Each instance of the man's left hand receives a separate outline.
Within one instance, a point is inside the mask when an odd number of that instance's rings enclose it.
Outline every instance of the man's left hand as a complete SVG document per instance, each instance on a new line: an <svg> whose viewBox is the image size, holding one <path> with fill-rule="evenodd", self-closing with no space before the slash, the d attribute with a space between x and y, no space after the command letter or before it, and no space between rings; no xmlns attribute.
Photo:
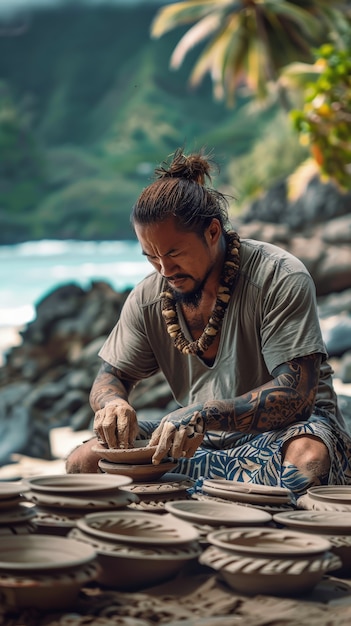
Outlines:
<svg viewBox="0 0 351 626"><path fill-rule="evenodd" d="M189 407L185 409L179 409L164 417L152 435L150 441L151 446L158 445L152 459L153 464L159 464L164 457L169 456L175 459L192 457L197 449L203 441L205 429L204 418L198 406L193 410Z"/></svg>

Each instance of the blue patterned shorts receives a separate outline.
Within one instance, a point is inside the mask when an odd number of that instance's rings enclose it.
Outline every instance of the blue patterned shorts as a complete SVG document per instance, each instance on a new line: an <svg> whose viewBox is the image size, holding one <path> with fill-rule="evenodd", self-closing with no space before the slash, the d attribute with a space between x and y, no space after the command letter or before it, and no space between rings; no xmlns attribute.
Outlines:
<svg viewBox="0 0 351 626"><path fill-rule="evenodd" d="M211 431L206 433L202 444L191 459L180 459L174 472L185 474L195 480L202 478L219 478L236 481L284 487L289 489L298 497L310 486L310 480L294 466L283 462L281 453L284 443L297 436L310 435L320 438L327 446L331 462L329 475L320 479L326 484L351 484L351 440L327 415L312 415L307 422L299 422L284 429L251 435L236 432L228 433ZM139 421L141 438L149 438L159 422Z"/></svg>

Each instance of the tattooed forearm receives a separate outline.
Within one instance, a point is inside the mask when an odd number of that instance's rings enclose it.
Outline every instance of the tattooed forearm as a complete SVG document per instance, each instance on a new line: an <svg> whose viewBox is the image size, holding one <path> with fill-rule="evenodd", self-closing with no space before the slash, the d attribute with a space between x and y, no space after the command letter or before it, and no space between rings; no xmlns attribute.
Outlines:
<svg viewBox="0 0 351 626"><path fill-rule="evenodd" d="M281 428L296 421L307 420L311 414L318 385L320 362L320 355L312 355L293 360L278 367L273 373L275 377L272 381L235 399L207 402L203 407L202 415L205 421L206 429L230 431L237 430L243 432L262 432Z"/></svg>
<svg viewBox="0 0 351 626"><path fill-rule="evenodd" d="M103 362L92 386L89 399L92 410L95 412L102 408L109 402L120 399L127 400L129 392L130 392L136 381L129 380L118 370L105 362Z"/></svg>

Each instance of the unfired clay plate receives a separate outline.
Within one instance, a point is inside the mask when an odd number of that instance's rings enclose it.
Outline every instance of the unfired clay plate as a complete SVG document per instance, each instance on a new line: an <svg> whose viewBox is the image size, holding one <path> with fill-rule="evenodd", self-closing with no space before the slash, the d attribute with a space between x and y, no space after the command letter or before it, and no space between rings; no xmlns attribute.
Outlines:
<svg viewBox="0 0 351 626"><path fill-rule="evenodd" d="M7 571L30 571L34 574L44 570L52 570L76 567L90 562L95 559L96 554L91 546L82 546L79 542L63 537L50 537L46 535L33 534L22 536L8 536L0 539L0 569Z"/></svg>
<svg viewBox="0 0 351 626"><path fill-rule="evenodd" d="M315 554L321 554L331 549L331 543L326 539L318 535L314 535L287 529L261 528L244 528L221 530L209 534L208 539L209 543L223 549L244 555L256 556L283 556L290 557L303 556Z"/></svg>
<svg viewBox="0 0 351 626"><path fill-rule="evenodd" d="M234 481L223 479L205 479L204 484L208 484L222 489L229 490L237 492L249 493L261 495L270 495L277 496L286 497L290 498L290 491L285 488L277 486L271 486L259 484L251 483L247 483L238 481Z"/></svg>
<svg viewBox="0 0 351 626"><path fill-rule="evenodd" d="M274 556L266 558L232 552L211 545L199 556L199 562L216 570L234 591L248 595L267 594L277 596L304 594L312 589L322 578L325 573L337 569L340 565L340 559L330 552L316 555L299 555L299 559L290 554L282 558Z"/></svg>
<svg viewBox="0 0 351 626"><path fill-rule="evenodd" d="M175 519L173 516L157 515L159 514L136 512L110 512L89 514L77 520L77 527L82 531L98 538L111 541L117 541L130 543L163 545L164 544L173 545L187 543L198 539L198 532L192 525L182 520Z"/></svg>
<svg viewBox="0 0 351 626"><path fill-rule="evenodd" d="M19 496L23 493L28 490L28 486L23 483L24 482L18 481L0 481L0 501L10 499Z"/></svg>
<svg viewBox="0 0 351 626"><path fill-rule="evenodd" d="M205 480L203 484L203 491L208 494L232 501L262 504L287 504L291 502L290 495L272 495L269 493L264 493L260 494L243 490L227 489L218 486L214 481L213 485L211 480Z"/></svg>
<svg viewBox="0 0 351 626"><path fill-rule="evenodd" d="M234 503L215 503L187 500L178 500L180 501L165 502L165 509L170 513L180 518L191 522L215 525L218 524L235 526L239 525L254 524L262 524L270 522L273 518L270 514L252 507L241 506Z"/></svg>
<svg viewBox="0 0 351 626"><path fill-rule="evenodd" d="M99 497L95 493L91 499L86 493L82 498L78 492L75 496L68 496L64 494L59 494L55 495L39 492L28 492L25 497L34 504L53 508L66 509L108 509L115 508L117 509L126 507L130 502L138 502L139 498L135 494L118 489L116 493L106 494L105 492Z"/></svg>
<svg viewBox="0 0 351 626"><path fill-rule="evenodd" d="M324 486L318 486L309 488L307 492L310 498L327 502L342 503L346 504L351 505L351 485L328 485Z"/></svg>
<svg viewBox="0 0 351 626"><path fill-rule="evenodd" d="M101 454L101 458L117 463L134 464L134 465L141 464L151 463L151 459L157 448L157 446L149 446L149 440L135 440L135 448L107 448L101 444L97 444L92 447L93 451Z"/></svg>
<svg viewBox="0 0 351 626"><path fill-rule="evenodd" d="M159 477L161 478L157 482L142 482L130 485L128 488L122 488L121 490L127 490L137 494L141 498L145 497L149 498L150 496L154 497L156 496L165 497L169 495L173 496L178 493L182 493L194 485L193 481L185 476L182 476L182 480L178 480L177 475L175 475L175 479L173 481L173 473L171 472Z"/></svg>
<svg viewBox="0 0 351 626"><path fill-rule="evenodd" d="M54 494L72 494L76 492L78 494L82 493L99 494L110 492L116 492L120 487L125 486L131 483L132 479L126 476L110 476L103 474L71 474L38 476L27 478L26 482L31 490Z"/></svg>
<svg viewBox="0 0 351 626"><path fill-rule="evenodd" d="M273 517L274 521L286 526L293 528L305 529L309 531L313 530L316 532L321 531L324 533L328 532L333 533L339 533L346 532L351 534L351 512L343 512L342 515L338 512L326 511L296 510L275 514Z"/></svg>
<svg viewBox="0 0 351 626"><path fill-rule="evenodd" d="M100 469L107 474L119 475L128 477L134 481L145 481L156 480L161 477L164 473L168 472L177 466L177 462L163 462L158 465L154 465L150 463L146 464L139 464L135 465L123 463L116 463L102 459L101 458L98 462Z"/></svg>

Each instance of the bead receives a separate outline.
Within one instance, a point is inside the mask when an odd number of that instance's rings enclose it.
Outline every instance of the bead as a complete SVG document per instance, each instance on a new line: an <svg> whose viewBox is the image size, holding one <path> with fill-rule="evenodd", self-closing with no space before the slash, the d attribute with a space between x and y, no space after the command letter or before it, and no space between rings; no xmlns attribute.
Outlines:
<svg viewBox="0 0 351 626"><path fill-rule="evenodd" d="M168 334L169 332L170 334L175 332L177 333L180 329L180 328L179 324L172 324L167 327Z"/></svg>

